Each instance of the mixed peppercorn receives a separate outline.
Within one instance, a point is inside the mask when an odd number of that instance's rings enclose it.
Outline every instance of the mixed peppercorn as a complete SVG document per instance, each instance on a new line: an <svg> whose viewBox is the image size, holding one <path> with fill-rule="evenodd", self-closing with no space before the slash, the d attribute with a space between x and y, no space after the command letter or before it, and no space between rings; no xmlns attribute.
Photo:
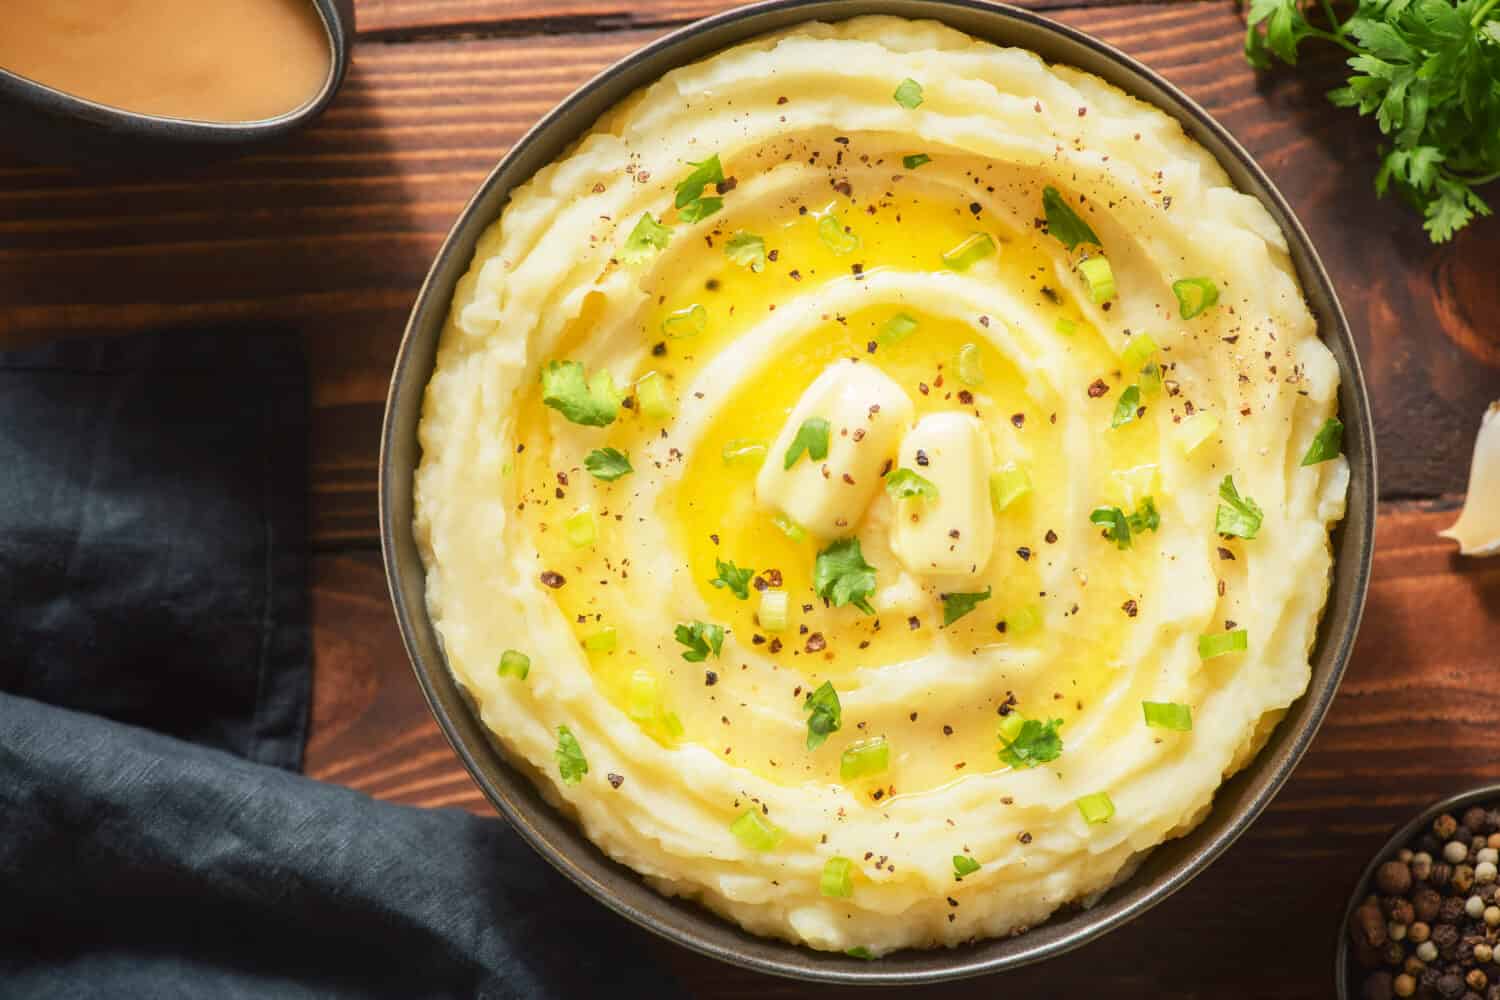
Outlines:
<svg viewBox="0 0 1500 1000"><path fill-rule="evenodd" d="M1388 1000L1392 997L1451 1000L1500 1000L1500 818L1499 803L1495 808L1471 807L1459 817L1444 812L1411 844L1376 869L1370 894L1353 913L1349 928L1362 996L1368 1000Z"/></svg>

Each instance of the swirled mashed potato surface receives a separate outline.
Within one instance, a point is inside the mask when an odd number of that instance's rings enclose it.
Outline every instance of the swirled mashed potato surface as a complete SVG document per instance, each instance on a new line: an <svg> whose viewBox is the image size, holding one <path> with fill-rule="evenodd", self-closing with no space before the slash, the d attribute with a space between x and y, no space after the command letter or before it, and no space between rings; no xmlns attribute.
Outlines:
<svg viewBox="0 0 1500 1000"><path fill-rule="evenodd" d="M1331 566L1328 530L1343 513L1348 471L1336 442L1337 365L1318 337L1278 227L1171 118L1085 73L926 22L867 17L760 38L673 72L617 106L564 156L516 191L458 286L423 409L416 517L431 610L451 667L501 744L604 851L668 893L691 897L757 933L868 955L1015 933L1109 888L1148 850L1200 822L1224 778L1245 764L1304 687Z"/></svg>

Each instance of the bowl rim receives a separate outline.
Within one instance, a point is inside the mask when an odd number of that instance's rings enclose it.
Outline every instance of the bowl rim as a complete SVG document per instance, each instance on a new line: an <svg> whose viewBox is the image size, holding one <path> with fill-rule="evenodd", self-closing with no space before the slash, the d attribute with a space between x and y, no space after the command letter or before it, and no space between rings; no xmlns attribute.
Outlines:
<svg viewBox="0 0 1500 1000"><path fill-rule="evenodd" d="M1489 802L1500 802L1500 783L1489 783L1455 793L1433 802L1397 828L1371 857L1355 883L1338 925L1335 952L1335 980L1336 996L1342 1000L1354 1000L1354 984L1350 977L1350 945L1348 929L1353 914L1369 891L1377 868L1426 829L1437 816L1462 810L1473 805Z"/></svg>
<svg viewBox="0 0 1500 1000"><path fill-rule="evenodd" d="M1249 827L1287 780L1318 730L1343 676L1361 620L1371 571L1377 494L1374 426L1356 345L1334 287L1306 232L1281 193L1237 140L1192 99L1134 58L1078 30L1031 11L985 0L765 0L695 21L655 39L594 75L530 127L490 171L457 217L418 292L396 357L382 427L379 463L379 512L386 577L400 631L425 699L444 735L488 800L549 863L615 913L693 951L756 971L806 981L859 985L913 985L969 977L1013 968L1070 951L1147 912L1201 873ZM1355 529L1357 537L1333 545L1354 548L1354 566L1335 558L1307 691L1286 711L1308 715L1273 756L1272 746L1291 723L1283 718L1255 759L1216 791L1210 815L1185 836L1157 846L1142 867L1168 847L1205 835L1216 812L1229 808L1228 822L1142 888L1138 871L1108 891L1078 928L1060 930L1061 914L1025 934L925 952L905 963L870 962L747 934L702 907L687 927L674 926L669 911L692 904L654 893L634 872L627 873L652 898L620 899L602 880L616 864L585 839L577 858L549 838L579 840L582 835L562 811L537 799L529 777L499 753L486 731L469 740L459 729L485 729L473 717L459 718L443 703L465 700L444 662L429 663L419 647L418 624L431 628L423 597L408 598L403 582L413 572L426 579L419 559L411 566L403 549L416 550L410 518L400 524L395 511L408 509L415 466L396 471L393 451L414 443L398 439L401 408L419 407L431 370L413 371L425 319L436 309L440 318L430 334L433 351L451 300L452 282L442 283L441 274L460 252L466 269L476 235L495 215L476 223L475 213L525 151L556 129L575 139L593 125L594 117L569 130L566 119L597 92L647 64L662 61L650 78L747 39L810 20L843 20L873 12L936 21L982 17L993 27L988 32L960 29L1002 46L1005 33L1035 31L1092 58L1086 69L1172 117L1229 171L1238 166L1236 187L1261 199L1287 237L1306 296L1319 301L1320 339L1341 351L1340 411L1351 472L1348 506L1333 538ZM727 32L731 36L703 52L672 58L701 36ZM1248 801L1228 807L1229 790L1252 782L1259 786ZM1334 600L1344 590L1347 600L1334 635ZM736 943L712 940L725 934L705 924L725 924ZM499 204L531 175L514 177ZM1317 664L1326 659L1330 668L1319 683ZM1104 72L1131 77L1130 86Z"/></svg>
<svg viewBox="0 0 1500 1000"><path fill-rule="evenodd" d="M0 101L10 101L49 116L83 121L116 134L145 136L162 140L212 144L229 144L267 139L289 132L320 114L337 93L346 75L354 37L353 0L308 0L317 12L329 44L329 69L319 89L302 104L271 118L242 121L211 121L138 112L81 97L0 66Z"/></svg>

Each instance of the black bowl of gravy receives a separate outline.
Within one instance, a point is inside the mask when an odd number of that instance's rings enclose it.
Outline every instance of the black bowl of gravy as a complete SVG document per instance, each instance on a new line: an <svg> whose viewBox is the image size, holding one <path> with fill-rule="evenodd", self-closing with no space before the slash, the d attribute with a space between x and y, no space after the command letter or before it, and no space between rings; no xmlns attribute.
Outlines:
<svg viewBox="0 0 1500 1000"><path fill-rule="evenodd" d="M175 153L194 152L208 156L283 135L317 116L333 97L345 75L354 34L353 0L47 0L37 3L24 1L4 6L4 29L0 31L0 125L12 149L36 161L78 163L171 157Z"/></svg>

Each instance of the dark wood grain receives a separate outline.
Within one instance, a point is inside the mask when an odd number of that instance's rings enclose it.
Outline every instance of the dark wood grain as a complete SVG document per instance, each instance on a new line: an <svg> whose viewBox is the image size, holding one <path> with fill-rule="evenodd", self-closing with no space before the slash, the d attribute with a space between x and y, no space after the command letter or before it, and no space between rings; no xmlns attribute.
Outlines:
<svg viewBox="0 0 1500 1000"><path fill-rule="evenodd" d="M304 333L315 381L313 529L321 546L370 542L376 537L374 444L389 371L408 308L439 242L466 199L511 142L573 87L660 32L630 30L362 45L341 97L319 123L280 145L240 160L133 175L29 166L0 157L0 342L13 343L57 335L237 321L284 325ZM1402 205L1376 199L1368 184L1376 138L1371 126L1328 107L1322 97L1337 67L1327 59L1307 72L1257 80L1240 55L1240 21L1232 3L1120 5L1055 11L1053 16L1122 47L1177 83L1223 121L1264 164L1300 214L1323 254L1356 329L1376 408L1384 497L1430 497L1462 491L1473 428L1500 383L1500 289L1491 263L1500 256L1500 222L1482 223L1446 247L1432 248ZM462 7L481 19L516 16L513 0L468 4L455 0L389 0L360 7L375 23L399 8L408 24Z"/></svg>
<svg viewBox="0 0 1500 1000"><path fill-rule="evenodd" d="M1001 979L1006 995L1046 997L1230 997L1325 998L1331 995L1332 945L1340 913L1358 872L1391 829L1429 801L1500 774L1500 689L1495 682L1496 615L1500 612L1500 561L1461 560L1436 532L1455 516L1445 505L1385 504L1380 511L1374 577L1363 629L1339 697L1311 750L1270 808L1231 851L1191 885L1147 916L1080 952ZM308 772L395 801L489 812L488 806L436 729L412 677L385 599L378 555L324 555L317 561L314 606L317 672ZM660 955L707 997L805 996L795 985L725 968L664 945ZM916 991L914 996L975 997L990 994L971 984Z"/></svg>

